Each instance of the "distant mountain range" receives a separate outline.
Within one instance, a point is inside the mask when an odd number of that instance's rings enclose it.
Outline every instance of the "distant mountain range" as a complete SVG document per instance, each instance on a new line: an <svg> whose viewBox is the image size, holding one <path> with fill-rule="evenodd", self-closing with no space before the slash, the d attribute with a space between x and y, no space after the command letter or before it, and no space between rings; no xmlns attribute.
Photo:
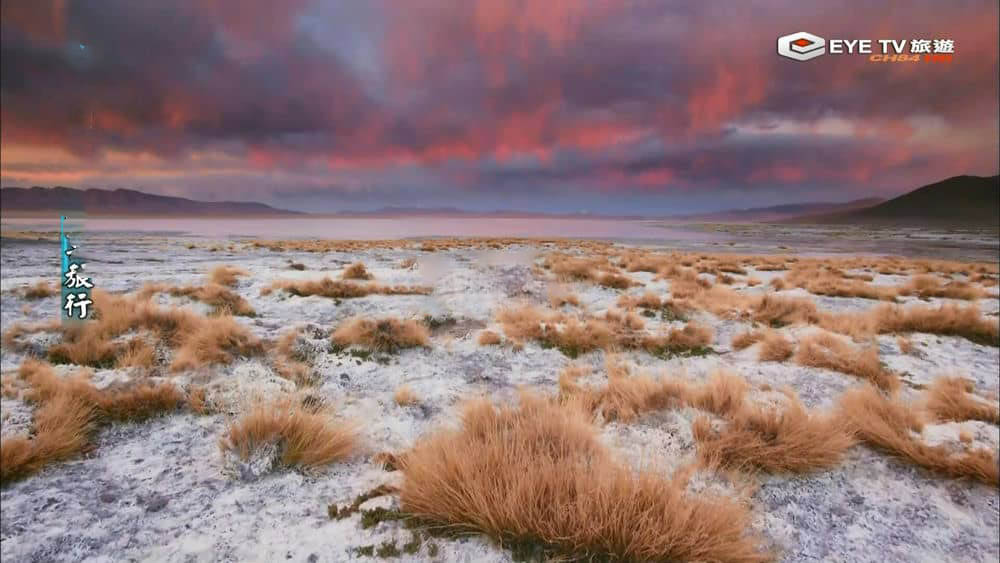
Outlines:
<svg viewBox="0 0 1000 563"><path fill-rule="evenodd" d="M758 208L736 209L705 213L677 216L670 218L688 221L723 222L772 222L802 216L839 212L843 212L870 207L886 201L880 198L865 198L842 203L824 202L789 204Z"/></svg>
<svg viewBox="0 0 1000 563"><path fill-rule="evenodd" d="M876 205L855 210L796 217L788 222L843 223L953 226L1000 227L1000 176L983 177L963 175L954 177L925 186Z"/></svg>
<svg viewBox="0 0 1000 563"><path fill-rule="evenodd" d="M453 208L416 208L388 207L373 211L348 211L321 215L336 216L418 216L511 217L657 219L685 221L716 222L836 223L983 226L997 226L1000 220L1000 177L957 176L921 188L889 200L869 198L840 203L826 202L791 204L686 215L666 216L567 214L509 211L472 212ZM10 187L0 190L0 210L4 214L30 214L81 211L91 215L276 216L312 216L299 212L284 210L253 202L206 202L176 197L154 195L127 189L113 190L33 187L25 188Z"/></svg>
<svg viewBox="0 0 1000 563"><path fill-rule="evenodd" d="M65 187L39 188L4 187L0 192L0 209L4 214L31 213L70 211L83 212L89 215L150 215L225 216L302 215L298 212L278 209L261 203L249 202L206 202L177 197L154 195L134 190L122 189L109 190L93 189L83 190Z"/></svg>

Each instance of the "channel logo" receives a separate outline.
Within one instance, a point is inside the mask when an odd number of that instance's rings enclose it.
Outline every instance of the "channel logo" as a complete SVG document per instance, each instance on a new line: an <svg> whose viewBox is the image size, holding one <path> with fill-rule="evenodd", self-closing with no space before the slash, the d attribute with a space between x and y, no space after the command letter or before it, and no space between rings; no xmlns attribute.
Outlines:
<svg viewBox="0 0 1000 563"><path fill-rule="evenodd" d="M826 39L807 32L798 32L777 38L777 51L779 55L792 59L800 61L806 61L820 56L826 53Z"/></svg>

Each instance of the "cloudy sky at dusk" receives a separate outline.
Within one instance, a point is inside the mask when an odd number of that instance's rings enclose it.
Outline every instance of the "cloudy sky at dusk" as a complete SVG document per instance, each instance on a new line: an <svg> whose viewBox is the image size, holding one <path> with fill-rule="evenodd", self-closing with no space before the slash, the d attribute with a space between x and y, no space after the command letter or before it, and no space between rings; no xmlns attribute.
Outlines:
<svg viewBox="0 0 1000 563"><path fill-rule="evenodd" d="M498 0L286 0L141 1L131 0L9 1L2 4L2 185L125 188L211 200L256 200L291 209L326 211L394 206L622 213L674 213L808 201L838 201L889 195L957 174L996 175L998 167L997 1L869 1L847 10L841 2L737 2ZM784 59L774 53L777 36L805 30L827 38L951 38L956 44L952 63L871 63L864 57L827 55L805 63Z"/></svg>

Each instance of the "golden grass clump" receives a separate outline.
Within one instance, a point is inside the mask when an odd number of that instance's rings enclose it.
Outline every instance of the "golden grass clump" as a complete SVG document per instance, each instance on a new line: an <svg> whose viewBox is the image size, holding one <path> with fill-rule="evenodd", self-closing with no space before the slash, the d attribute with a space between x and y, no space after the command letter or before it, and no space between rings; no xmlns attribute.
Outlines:
<svg viewBox="0 0 1000 563"><path fill-rule="evenodd" d="M997 320L984 317L979 309L974 304L963 307L953 304L945 304L938 307L924 306L912 306L904 307L882 306L875 309L872 314L879 333L903 332L920 332L963 337L975 343L997 347L1000 346L1000 327Z"/></svg>
<svg viewBox="0 0 1000 563"><path fill-rule="evenodd" d="M209 273L209 278L210 282L218 285L230 287L235 287L238 281L238 277L249 275L249 272L242 268L226 265L221 265L212 269Z"/></svg>
<svg viewBox="0 0 1000 563"><path fill-rule="evenodd" d="M428 329L423 323L413 320L402 320L394 318L371 319L363 318L356 318L345 322L332 333L332 342L340 347L356 346L364 348L374 352L394 353L404 349L420 347L428 347L430 343L430 335Z"/></svg>
<svg viewBox="0 0 1000 563"><path fill-rule="evenodd" d="M689 390L687 400L689 405L721 416L725 416L742 408L746 394L749 390L749 386L744 378L727 371L715 371L706 382Z"/></svg>
<svg viewBox="0 0 1000 563"><path fill-rule="evenodd" d="M397 388L394 393L393 399L396 404L400 406L411 406L419 403L419 398L415 392L409 386L404 384Z"/></svg>
<svg viewBox="0 0 1000 563"><path fill-rule="evenodd" d="M544 347L553 347L572 357L595 350L642 349L654 355L666 355L687 352L701 352L712 342L713 333L709 328L691 321L682 328L671 328L658 334L650 334L643 331L644 325L642 318L634 314L608 311L603 318L597 317L574 316L526 305L502 310L496 315L507 337L518 344L530 339L538 342Z"/></svg>
<svg viewBox="0 0 1000 563"><path fill-rule="evenodd" d="M43 280L35 283L34 285L24 288L24 297L28 299L40 299L60 294L60 288L54 286L48 281Z"/></svg>
<svg viewBox="0 0 1000 563"><path fill-rule="evenodd" d="M184 296L211 306L213 315L229 315L248 316L252 317L256 315L255 310L244 298L225 286L212 282L203 286L170 286L165 284L151 283L145 284L136 296L140 299L147 299L155 293L167 293L176 297Z"/></svg>
<svg viewBox="0 0 1000 563"><path fill-rule="evenodd" d="M285 396L266 402L257 402L237 419L230 423L220 442L220 449L224 452L232 452L245 461L263 448L274 446L278 451L275 461L283 466L311 469L348 458L356 449L358 441L356 429L351 424L335 421L329 413L320 408L308 406L295 396Z"/></svg>
<svg viewBox="0 0 1000 563"><path fill-rule="evenodd" d="M938 420L959 422L969 420L977 420L1000 425L1000 409L995 401L988 401L973 395L973 383L966 379L958 377L938 377L928 388L925 393L925 409Z"/></svg>
<svg viewBox="0 0 1000 563"><path fill-rule="evenodd" d="M623 274L609 262L606 256L588 257L579 257L558 253L554 253L546 256L542 264L543 267L549 270L561 280L566 281L588 281L605 287L617 289L626 289L639 283Z"/></svg>
<svg viewBox="0 0 1000 563"><path fill-rule="evenodd" d="M747 330L735 335L732 340L732 347L737 350L742 350L751 346L762 340L764 337L764 332L759 330Z"/></svg>
<svg viewBox="0 0 1000 563"><path fill-rule="evenodd" d="M599 557L624 560L706 560L754 562L772 558L762 550L760 540L749 532L750 515L744 505L733 500L705 495L694 497L684 493L689 473L681 472L669 480L654 472L637 472L617 464L597 439L594 429L579 411L523 393L519 407L496 407L483 400L472 402L464 410L461 429L444 429L422 439L399 460L404 479L400 491L402 510L422 520L445 525L450 528L484 533L506 545L539 546L546 552L571 557Z"/></svg>
<svg viewBox="0 0 1000 563"><path fill-rule="evenodd" d="M344 269L340 277L345 280L372 280L374 277L367 269L363 262L355 262Z"/></svg>
<svg viewBox="0 0 1000 563"><path fill-rule="evenodd" d="M918 351L913 343L910 339L900 336L897 339L897 344L899 348L901 353L907 355L916 355Z"/></svg>
<svg viewBox="0 0 1000 563"><path fill-rule="evenodd" d="M243 356L255 356L263 353L263 344L244 327L230 317L210 318L197 324L192 332L185 338L177 349L170 367L172 371L181 371L213 364L228 364L237 358Z"/></svg>
<svg viewBox="0 0 1000 563"><path fill-rule="evenodd" d="M481 346L485 346L498 345L502 343L502 336L491 330L483 330L478 334L477 343Z"/></svg>
<svg viewBox="0 0 1000 563"><path fill-rule="evenodd" d="M955 453L946 445L929 446L911 432L920 430L920 422L913 414L912 408L896 399L887 399L874 386L867 385L862 388L850 390L841 397L839 405L846 419L850 421L858 437L875 448L935 472L952 477L975 479L994 486L1000 486L1000 468L996 454L986 449Z"/></svg>
<svg viewBox="0 0 1000 563"><path fill-rule="evenodd" d="M429 295L433 288L421 286L387 286L374 283L361 284L343 280L336 280L326 277L320 280L278 280L261 290L261 295L269 295L274 289L279 289L293 295L305 297L314 295L336 299L364 297L370 295Z"/></svg>
<svg viewBox="0 0 1000 563"><path fill-rule="evenodd" d="M896 390L900 384L898 377L883 367L880 361L877 348L873 346L861 349L850 344L840 337L826 332L815 332L802 337L795 359L798 364L803 366L830 369L863 378L886 390Z"/></svg>
<svg viewBox="0 0 1000 563"><path fill-rule="evenodd" d="M688 387L684 381L668 377L656 379L644 375L630 376L624 366L608 366L608 385L598 388L588 388L579 385L575 380L586 373L584 368L570 365L559 376L560 397L564 404L582 409L586 412L599 414L606 420L631 421L644 412L682 406L687 399Z"/></svg>
<svg viewBox="0 0 1000 563"><path fill-rule="evenodd" d="M34 416L32 436L14 436L0 441L0 485L31 475L47 465L73 457L90 447L90 438L99 425L123 421L139 421L178 409L185 402L182 393L172 384L144 384L99 390L90 383L85 374L67 377L59 377L48 363L30 359L23 361L17 375L31 386L26 398L38 404Z"/></svg>
<svg viewBox="0 0 1000 563"><path fill-rule="evenodd" d="M779 332L774 330L770 330L765 332L764 336L761 342L758 354L758 360L764 362L768 361L781 362L787 360L794 354L794 343Z"/></svg>
<svg viewBox="0 0 1000 563"><path fill-rule="evenodd" d="M171 368L175 371L217 363L230 363L235 357L258 355L264 351L260 341L245 328L228 316L204 317L186 309L163 309L141 298L111 295L96 289L91 296L95 303L93 321L79 325L58 326L53 329L63 332L63 340L48 350L49 361L99 367L111 367L117 363L119 356L125 356L123 362L137 362L141 365L148 360L150 352L132 341L125 343L112 342L116 337L131 331L150 333L166 345L176 350Z"/></svg>
<svg viewBox="0 0 1000 563"><path fill-rule="evenodd" d="M714 431L708 418L703 416L695 420L692 428L701 459L711 465L718 464L732 469L803 473L834 467L841 461L844 453L855 441L848 425L836 414L811 414L796 396L789 395L790 404L783 409L768 408L745 405L728 413L726 426L720 431Z"/></svg>
<svg viewBox="0 0 1000 563"><path fill-rule="evenodd" d="M901 295L913 295L923 298L948 298L964 300L975 300L983 297L987 294L985 290L970 283L962 281L951 281L945 282L937 276L925 274L915 276L899 289Z"/></svg>
<svg viewBox="0 0 1000 563"><path fill-rule="evenodd" d="M579 307L581 303L577 295L562 287L553 287L548 289L547 294L550 305L554 308L559 308L565 305L570 305L575 307Z"/></svg>
<svg viewBox="0 0 1000 563"><path fill-rule="evenodd" d="M792 324L809 323L815 323L819 318L819 313L815 304L811 299L802 297L787 297L768 294L752 305L750 314L753 320L764 323L776 328Z"/></svg>
<svg viewBox="0 0 1000 563"><path fill-rule="evenodd" d="M813 294L838 297L855 297L869 299L889 301L895 301L898 294L897 288L869 284L853 277L845 278L842 273L827 267L812 265L803 265L793 268L785 277L785 281L794 286L802 288Z"/></svg>

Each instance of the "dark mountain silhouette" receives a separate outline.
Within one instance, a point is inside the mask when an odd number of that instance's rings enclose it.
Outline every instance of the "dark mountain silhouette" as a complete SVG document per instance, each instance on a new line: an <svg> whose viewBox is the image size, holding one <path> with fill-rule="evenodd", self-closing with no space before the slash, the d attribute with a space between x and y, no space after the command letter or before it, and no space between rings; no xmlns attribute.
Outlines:
<svg viewBox="0 0 1000 563"><path fill-rule="evenodd" d="M963 175L950 178L917 189L877 205L852 211L794 218L793 222L897 224L968 226L998 226L1000 222L1000 176L983 177Z"/></svg>
<svg viewBox="0 0 1000 563"><path fill-rule="evenodd" d="M223 215L299 215L299 212L277 209L261 203L249 202L207 202L175 197L154 195L127 189L104 190L100 189L88 189L84 190L65 187L39 188L4 187L0 192L0 209L4 214L19 213L74 211L95 215L198 215L202 216Z"/></svg>
<svg viewBox="0 0 1000 563"><path fill-rule="evenodd" d="M812 215L846 211L870 207L886 200L878 198L866 198L841 203L827 202L814 202L794 204L788 204L758 208L736 209L671 217L682 220L732 222L744 221L749 222L763 222L776 221L806 215Z"/></svg>

